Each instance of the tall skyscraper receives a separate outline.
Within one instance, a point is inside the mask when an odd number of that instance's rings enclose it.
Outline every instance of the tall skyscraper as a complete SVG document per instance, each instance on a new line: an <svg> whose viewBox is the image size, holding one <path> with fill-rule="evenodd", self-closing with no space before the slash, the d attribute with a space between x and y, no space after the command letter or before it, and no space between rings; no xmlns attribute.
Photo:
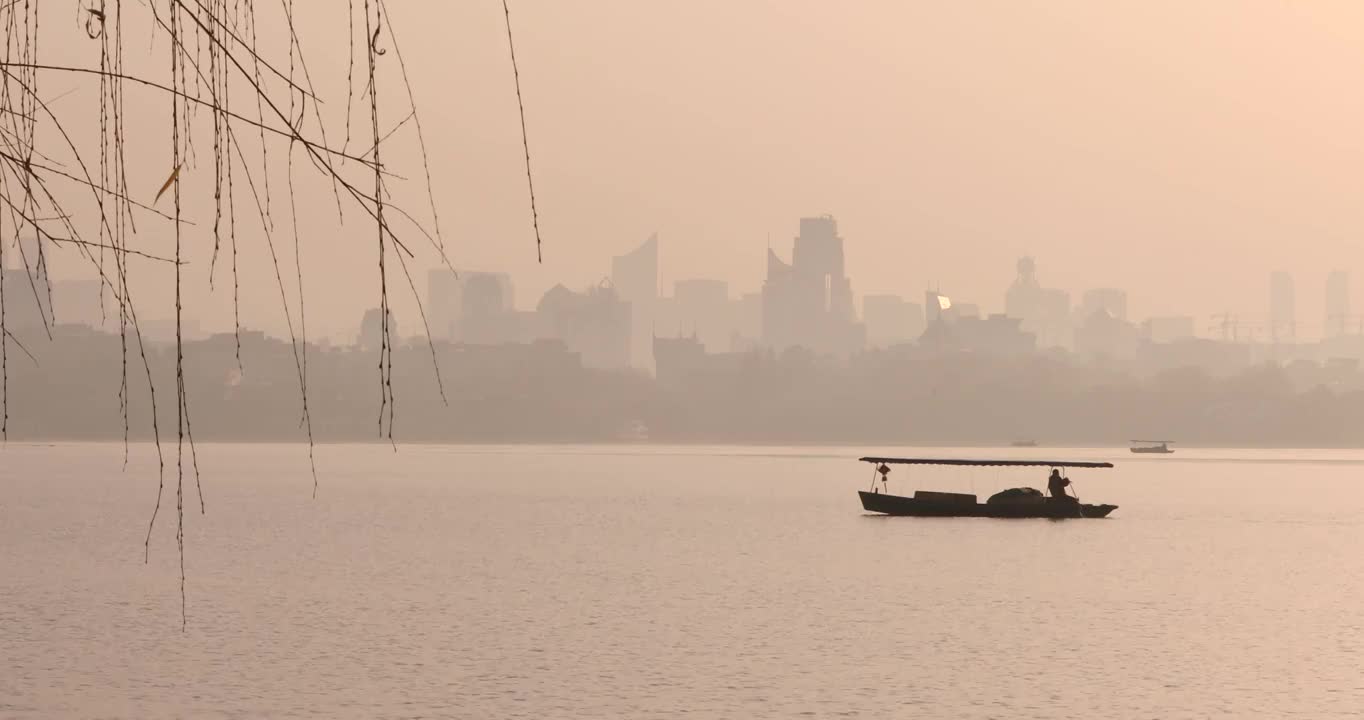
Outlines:
<svg viewBox="0 0 1364 720"><path fill-rule="evenodd" d="M925 291L924 317L926 329L930 329L937 323L950 321L952 306L951 298L935 290Z"/></svg>
<svg viewBox="0 0 1364 720"><path fill-rule="evenodd" d="M1015 280L1006 292L1005 305L1007 315L1021 319L1021 329L1035 334L1039 347L1067 347L1071 345L1070 299L1066 291L1042 287L1036 276L1036 263L1030 256L1018 259L1016 266L1017 274Z"/></svg>
<svg viewBox="0 0 1364 720"><path fill-rule="evenodd" d="M658 278L659 263L658 256L658 236L655 232L642 244L630 252L613 258L611 272L611 282L619 298L630 304L631 322L631 342L630 351L631 365L641 368L653 369L652 338L654 331L655 307L659 295Z"/></svg>
<svg viewBox="0 0 1364 720"><path fill-rule="evenodd" d="M1276 271L1270 276L1270 337L1273 342L1286 341L1290 342L1296 340L1296 317L1294 285L1292 276L1288 272Z"/></svg>
<svg viewBox="0 0 1364 720"><path fill-rule="evenodd" d="M1325 288L1325 334L1329 336L1342 335L1346 333L1350 313L1349 292L1349 275L1343 271L1332 271L1327 278Z"/></svg>
<svg viewBox="0 0 1364 720"><path fill-rule="evenodd" d="M768 259L768 275L763 287L763 342L779 350L795 346L804 347L819 353L842 355L861 350L865 342L865 327L857 322L850 281L844 270L843 238L839 236L835 219L827 215L800 219L800 234L795 238L791 264L784 263L769 248Z"/></svg>

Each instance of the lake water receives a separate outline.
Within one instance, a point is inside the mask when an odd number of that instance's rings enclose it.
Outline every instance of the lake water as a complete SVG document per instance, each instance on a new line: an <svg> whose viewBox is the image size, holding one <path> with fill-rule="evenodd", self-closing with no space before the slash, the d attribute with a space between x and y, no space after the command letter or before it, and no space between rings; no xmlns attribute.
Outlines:
<svg viewBox="0 0 1364 720"><path fill-rule="evenodd" d="M774 718L778 717L1059 718L1358 717L1364 708L1364 452L1195 450L1146 459L1120 450L914 450L879 448L525 447L319 446L319 493L313 498L305 450L295 446L201 446L206 515L199 515L192 480L186 486L187 631L181 632L173 473L145 566L142 541L156 495L155 455L138 446L125 473L119 445L9 445L0 450L0 717ZM1120 505L1108 520L889 519L862 514L854 490L868 486L872 469L852 460L862 452L1114 459L1118 468L1071 473L1081 499ZM989 493L1018 484L1045 487L1046 469L895 469L891 491L924 488Z"/></svg>

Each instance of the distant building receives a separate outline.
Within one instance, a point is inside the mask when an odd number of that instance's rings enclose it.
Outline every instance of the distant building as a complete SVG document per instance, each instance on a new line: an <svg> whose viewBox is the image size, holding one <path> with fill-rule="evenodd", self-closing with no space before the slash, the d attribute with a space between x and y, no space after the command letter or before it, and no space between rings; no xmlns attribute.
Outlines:
<svg viewBox="0 0 1364 720"><path fill-rule="evenodd" d="M1292 276L1286 272L1278 271L1271 274L1270 281L1270 337L1273 342L1285 341L1292 342L1296 337L1296 317L1294 284Z"/></svg>
<svg viewBox="0 0 1364 720"><path fill-rule="evenodd" d="M657 367L657 378L660 383L667 386L683 385L688 381L716 375L733 375L741 369L745 355L737 352L719 353L708 353L696 335L673 338L654 337L652 341Z"/></svg>
<svg viewBox="0 0 1364 720"><path fill-rule="evenodd" d="M728 284L722 280L704 279L678 280L673 287L674 311L681 333L693 333L710 352L729 350L730 338L737 325L729 307Z"/></svg>
<svg viewBox="0 0 1364 720"><path fill-rule="evenodd" d="M1140 343L1140 334L1137 328L1104 307L1098 307L1087 316L1075 330L1075 351L1078 355L1092 359L1126 360L1135 357Z"/></svg>
<svg viewBox="0 0 1364 720"><path fill-rule="evenodd" d="M941 316L926 328L919 342L921 346L930 349L973 352L997 355L1015 355L1031 353L1036 349L1036 339L1034 335L1021 329L1021 320L1001 314L993 314L983 319L978 314L947 319Z"/></svg>
<svg viewBox="0 0 1364 720"><path fill-rule="evenodd" d="M1043 347L1070 347L1072 342L1069 296L1065 291L1041 287L1036 275L1036 263L1032 257L1023 257L1016 262L1017 275L1013 283L1006 292L1005 305L1006 315L1022 319L1022 329L1035 334L1039 345Z"/></svg>
<svg viewBox="0 0 1364 720"><path fill-rule="evenodd" d="M820 354L846 355L861 350L865 343L865 328L856 319L851 283L844 270L843 238L838 235L836 221L827 216L800 219L800 234L795 238L791 264L784 263L769 249L767 278L763 287L763 343L781 351L791 347L803 347Z"/></svg>
<svg viewBox="0 0 1364 720"><path fill-rule="evenodd" d="M868 345L875 347L887 347L915 340L924 332L923 307L915 303L908 302L896 295L868 295L863 298L863 321L867 330Z"/></svg>
<svg viewBox="0 0 1364 720"><path fill-rule="evenodd" d="M1141 335L1146 340L1153 343L1168 343L1195 336L1194 318L1189 316L1165 316L1148 318L1142 325Z"/></svg>
<svg viewBox="0 0 1364 720"><path fill-rule="evenodd" d="M585 367L608 369L622 369L631 367L631 305L619 297L612 286L605 284L580 293L568 289L561 284L547 291L539 303L536 310L541 337L562 340L569 350L579 354Z"/></svg>
<svg viewBox="0 0 1364 720"><path fill-rule="evenodd" d="M534 313L516 311L514 303L514 289L510 276L504 273L466 272L461 274L463 281L458 319L453 339L464 343L488 345L528 341L534 338Z"/></svg>
<svg viewBox="0 0 1364 720"><path fill-rule="evenodd" d="M24 269L21 263L18 269L2 269L4 288L6 329L13 333L29 334L32 330L46 334L44 328L52 323L51 307L49 303L50 293L45 274L39 271L30 272Z"/></svg>
<svg viewBox="0 0 1364 720"><path fill-rule="evenodd" d="M926 330L930 329L939 322L948 322L954 318L951 299L937 290L925 291L924 318Z"/></svg>
<svg viewBox="0 0 1364 720"><path fill-rule="evenodd" d="M625 254L612 258L611 282L620 298L630 304L632 320L631 362L635 367L650 369L654 364L650 339L655 329L656 305L659 296L658 275L658 238L656 232L637 248Z"/></svg>
<svg viewBox="0 0 1364 720"><path fill-rule="evenodd" d="M1343 271L1332 271L1327 278L1325 288L1325 327L1327 336L1346 335L1350 317L1349 286L1349 275Z"/></svg>
<svg viewBox="0 0 1364 720"><path fill-rule="evenodd" d="M736 323L730 341L730 351L748 351L759 347L762 330L762 293L747 293L731 301L731 312Z"/></svg>
<svg viewBox="0 0 1364 720"><path fill-rule="evenodd" d="M525 341L524 319L515 312L514 287L511 277L507 273L471 271L463 270L452 273L447 267L430 271L428 278L428 292L425 310L432 338L479 344Z"/></svg>
<svg viewBox="0 0 1364 720"><path fill-rule="evenodd" d="M356 344L363 350L376 350L382 347L384 335L383 328L383 314L379 308L369 308L363 315ZM401 339L397 325L391 310L387 313L388 321L388 341L395 344Z"/></svg>
<svg viewBox="0 0 1364 720"><path fill-rule="evenodd" d="M951 312L957 320L966 319L978 319L982 317L982 313L978 304L966 302L958 302L951 308Z"/></svg>
<svg viewBox="0 0 1364 720"><path fill-rule="evenodd" d="M1111 317L1124 322L1128 320L1128 303L1126 291L1114 288L1097 288L1084 291L1079 309L1080 322L1085 322L1097 312L1103 311Z"/></svg>
<svg viewBox="0 0 1364 720"><path fill-rule="evenodd" d="M442 267L428 272L428 288L425 310L433 339L449 340L455 337L455 330L461 307L462 279L449 268Z"/></svg>

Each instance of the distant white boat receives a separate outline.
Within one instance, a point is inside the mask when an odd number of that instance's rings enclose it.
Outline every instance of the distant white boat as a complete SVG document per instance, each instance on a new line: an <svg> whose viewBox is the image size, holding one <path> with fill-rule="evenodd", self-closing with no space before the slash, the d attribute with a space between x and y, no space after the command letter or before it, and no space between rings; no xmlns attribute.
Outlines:
<svg viewBox="0 0 1364 720"><path fill-rule="evenodd" d="M648 427L640 420L636 419L629 422L616 437L620 440L627 442L647 442L649 438Z"/></svg>

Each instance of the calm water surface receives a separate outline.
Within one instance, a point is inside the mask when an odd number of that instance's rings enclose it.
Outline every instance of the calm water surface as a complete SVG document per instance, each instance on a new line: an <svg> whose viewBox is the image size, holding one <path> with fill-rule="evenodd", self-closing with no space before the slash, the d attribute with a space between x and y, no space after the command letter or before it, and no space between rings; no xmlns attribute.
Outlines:
<svg viewBox="0 0 1364 720"><path fill-rule="evenodd" d="M883 518L863 515L854 492L870 481L871 469L852 461L863 450L895 454L897 449L559 448L328 446L318 448L320 489L314 501L305 450L289 446L201 446L206 515L200 515L192 483L187 484L185 558L188 630L181 633L173 464L148 564L143 564L143 538L156 494L155 455L139 446L125 473L119 446L11 444L0 450L0 718L161 717L753 718L770 717L1063 718L1358 717L1364 708L1364 452L1183 450L1171 457L1141 458L1116 450L897 450L902 453L1112 458L1118 468L1072 474L1082 499L1121 505L1108 521ZM1045 470L895 470L891 490L919 487L986 493L1018 484L1045 487Z"/></svg>

